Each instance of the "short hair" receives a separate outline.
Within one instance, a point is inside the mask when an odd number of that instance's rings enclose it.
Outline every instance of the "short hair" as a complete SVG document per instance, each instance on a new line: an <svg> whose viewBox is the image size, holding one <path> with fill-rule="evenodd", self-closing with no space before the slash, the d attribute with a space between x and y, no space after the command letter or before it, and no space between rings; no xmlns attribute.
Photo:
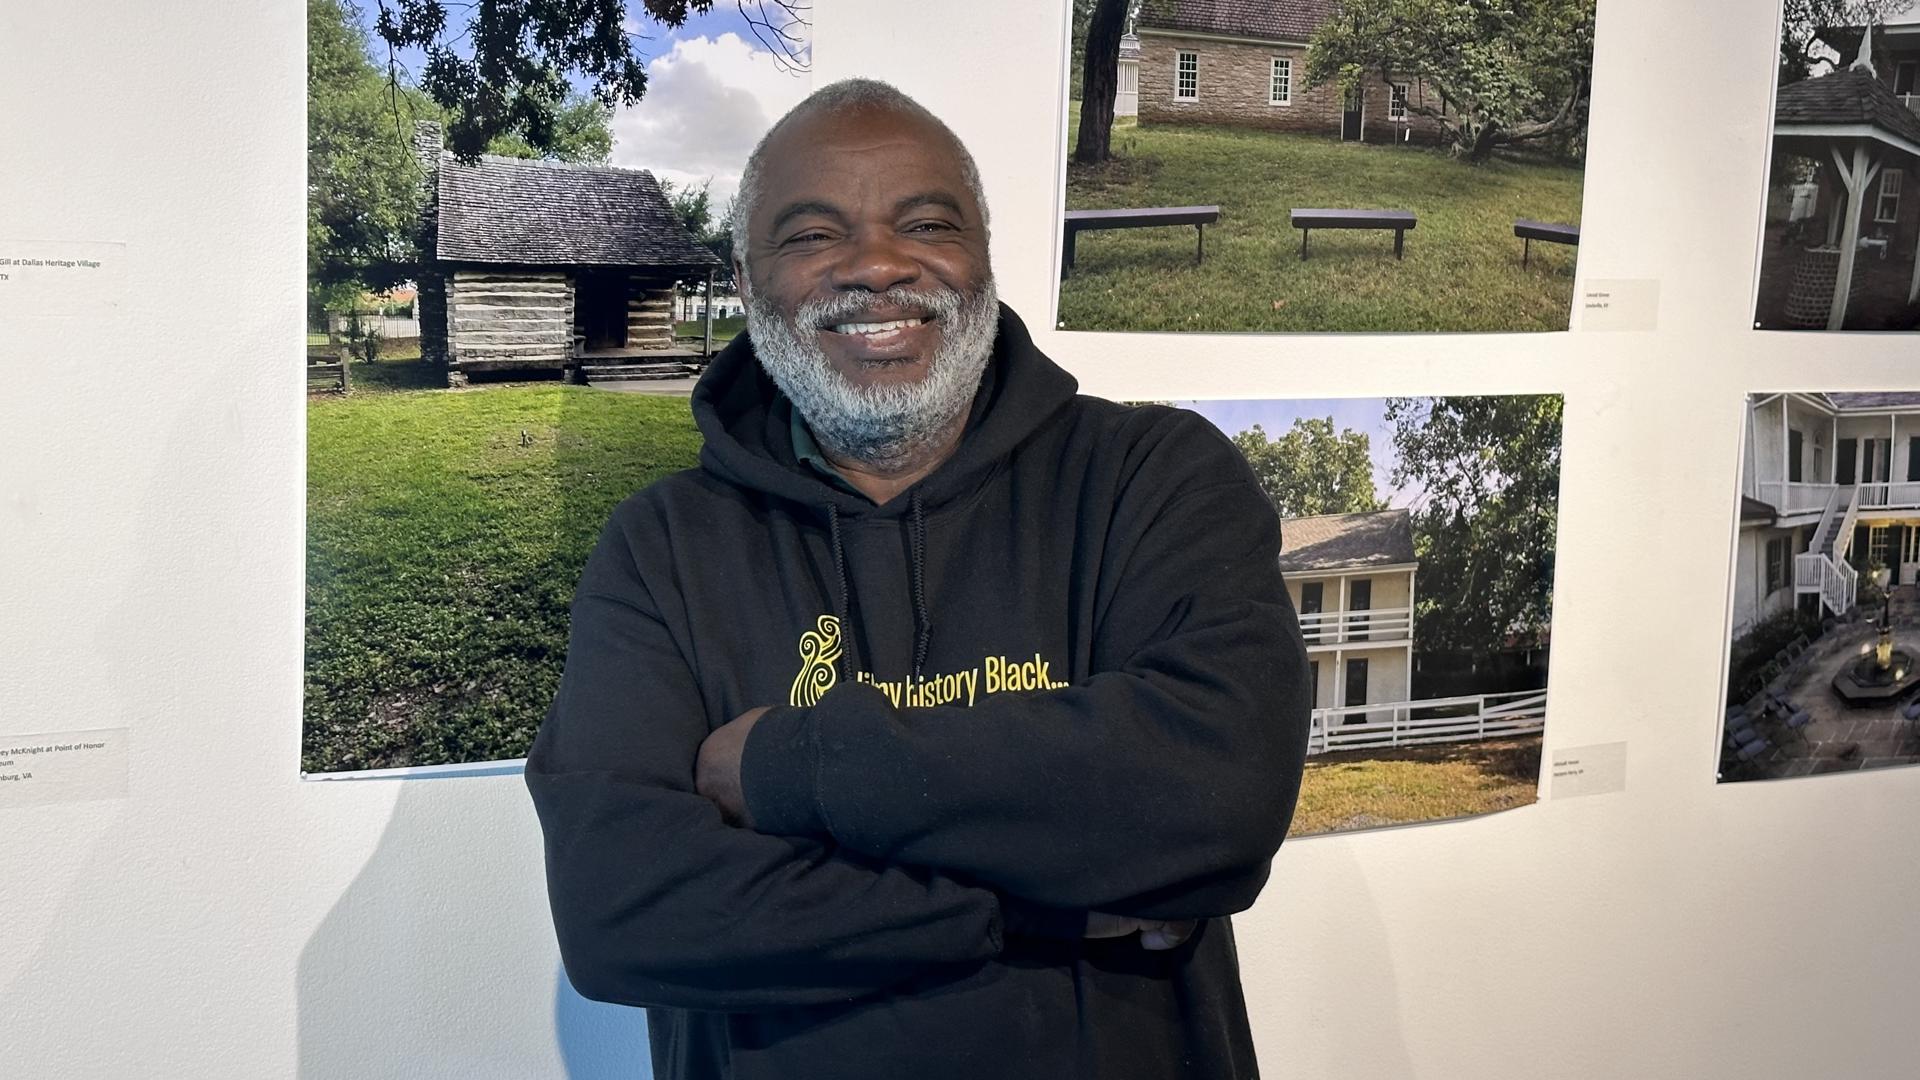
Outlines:
<svg viewBox="0 0 1920 1080"><path fill-rule="evenodd" d="M983 230L988 226L988 208L978 168L970 152L948 125L908 95L886 82L865 78L850 78L822 86L783 115L758 142L746 163L734 201L731 228L734 257L745 267L748 258L749 222L762 196L761 175L767 149L776 136L791 123L815 114L843 109L872 108L894 110L929 122L950 141L960 161L962 181L979 208Z"/></svg>

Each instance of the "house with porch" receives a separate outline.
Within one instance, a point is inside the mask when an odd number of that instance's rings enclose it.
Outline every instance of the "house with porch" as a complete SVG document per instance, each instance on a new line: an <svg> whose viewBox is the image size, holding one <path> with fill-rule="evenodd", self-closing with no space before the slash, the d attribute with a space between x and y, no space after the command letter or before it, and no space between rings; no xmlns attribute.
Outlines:
<svg viewBox="0 0 1920 1080"><path fill-rule="evenodd" d="M1852 60L1778 88L1772 137L1777 175L1798 175L1793 197L1773 200L1756 304L1756 327L1768 329L1914 329L1920 319L1920 170L1920 15L1904 23L1852 29L1861 44Z"/></svg>
<svg viewBox="0 0 1920 1080"><path fill-rule="evenodd" d="M1920 583L1920 392L1806 392L1752 395L1747 398L1731 631L1737 636L1761 620L1797 606L1811 614L1840 617L1855 608L1862 578L1875 567L1888 569L1893 587Z"/></svg>
<svg viewBox="0 0 1920 1080"><path fill-rule="evenodd" d="M1312 708L1341 710L1336 723L1361 723L1377 717L1363 706L1407 701L1411 688L1415 559L1410 512L1402 508L1372 512L1304 517L1283 520L1281 566L1308 650Z"/></svg>
<svg viewBox="0 0 1920 1080"><path fill-rule="evenodd" d="M449 386L465 385L472 373L560 371L583 377L626 378L688 373L704 351L673 347L673 301L676 282L704 280L709 291L720 260L682 225L654 177L644 170L487 156L465 163L442 149L439 124L418 124L414 146L426 179L426 216L417 303L423 358L446 363Z"/></svg>
<svg viewBox="0 0 1920 1080"><path fill-rule="evenodd" d="M1141 123L1210 123L1323 135L1344 141L1436 143L1442 138L1438 124L1408 106L1445 107L1438 94L1416 76L1383 80L1371 73L1348 95L1333 85L1307 86L1307 50L1314 35L1338 8L1333 0L1145 0L1134 25L1139 40L1137 109Z"/></svg>

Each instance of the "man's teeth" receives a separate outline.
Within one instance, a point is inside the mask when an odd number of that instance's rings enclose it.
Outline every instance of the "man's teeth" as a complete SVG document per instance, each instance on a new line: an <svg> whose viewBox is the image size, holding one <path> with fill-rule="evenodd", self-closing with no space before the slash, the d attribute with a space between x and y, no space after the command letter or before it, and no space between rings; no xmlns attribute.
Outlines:
<svg viewBox="0 0 1920 1080"><path fill-rule="evenodd" d="M832 326L834 332L844 334L878 334L920 325L928 320L922 318L906 319L875 323L843 323Z"/></svg>

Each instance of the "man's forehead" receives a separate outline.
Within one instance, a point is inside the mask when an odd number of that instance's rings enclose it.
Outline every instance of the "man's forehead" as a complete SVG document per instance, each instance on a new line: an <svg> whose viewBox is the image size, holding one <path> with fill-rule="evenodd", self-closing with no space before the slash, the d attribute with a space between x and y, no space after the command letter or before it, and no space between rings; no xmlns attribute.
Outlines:
<svg viewBox="0 0 1920 1080"><path fill-rule="evenodd" d="M759 209L764 213L778 213L782 205L794 199L825 199L854 193L845 187L850 175L869 176L877 166L899 176L916 178L918 188L944 189L957 200L971 202L957 145L951 135L930 118L894 107L864 104L824 110L795 118L779 132L767 158L766 175L767 198Z"/></svg>

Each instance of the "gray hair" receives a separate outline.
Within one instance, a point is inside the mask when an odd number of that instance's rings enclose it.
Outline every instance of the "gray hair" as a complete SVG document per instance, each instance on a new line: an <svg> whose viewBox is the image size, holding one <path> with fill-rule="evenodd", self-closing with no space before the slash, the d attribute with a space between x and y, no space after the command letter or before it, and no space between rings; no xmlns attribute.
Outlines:
<svg viewBox="0 0 1920 1080"><path fill-rule="evenodd" d="M873 108L900 112L929 122L950 140L960 161L962 181L980 210L983 230L988 224L988 208L978 168L967 148L944 122L909 96L886 82L864 78L849 78L819 88L781 117L758 142L745 166L733 205L732 232L733 255L744 267L748 260L749 222L761 198L761 173L768 146L783 129L793 122L818 113L844 109Z"/></svg>

